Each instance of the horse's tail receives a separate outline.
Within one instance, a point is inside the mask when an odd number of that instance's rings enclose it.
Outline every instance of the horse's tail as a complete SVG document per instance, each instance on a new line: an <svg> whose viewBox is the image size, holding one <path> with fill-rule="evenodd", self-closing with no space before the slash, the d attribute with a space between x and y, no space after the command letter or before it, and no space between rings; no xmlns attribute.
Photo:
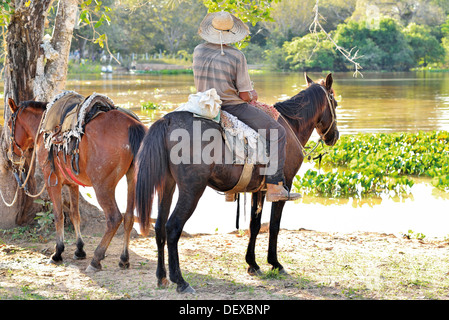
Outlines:
<svg viewBox="0 0 449 320"><path fill-rule="evenodd" d="M128 140L130 144L131 147L131 151L135 160L136 157L139 149L146 132L145 127L142 123L138 123L131 125L128 129Z"/></svg>
<svg viewBox="0 0 449 320"><path fill-rule="evenodd" d="M168 128L168 120L165 118L161 118L150 127L144 138L139 150L137 157L136 186L135 194L136 196L136 207L138 218L140 225L141 234L148 235L150 225L150 221L153 199L155 192L163 189L164 179L168 169L168 154L166 148L166 136Z"/></svg>

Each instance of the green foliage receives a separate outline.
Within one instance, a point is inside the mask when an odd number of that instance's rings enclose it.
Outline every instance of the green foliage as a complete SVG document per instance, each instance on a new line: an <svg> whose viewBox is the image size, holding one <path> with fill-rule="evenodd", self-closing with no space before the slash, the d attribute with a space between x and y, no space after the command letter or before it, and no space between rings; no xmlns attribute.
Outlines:
<svg viewBox="0 0 449 320"><path fill-rule="evenodd" d="M412 50L413 52L413 57L415 61L415 65L420 66L420 65L427 66L427 64L439 62L444 56L444 49L435 36L432 35L430 27L422 25L418 25L412 22L408 27L404 29L404 32L407 42Z"/></svg>
<svg viewBox="0 0 449 320"><path fill-rule="evenodd" d="M358 61L362 66L364 70L376 70L405 71L414 67L425 66L432 63L437 63L441 65L445 54L444 43L440 42L433 33L430 27L413 23L409 24L407 28L403 28L400 23L391 18L384 18L380 20L378 28L372 28L364 21L359 22L352 20L338 25L335 31L330 34L338 45L348 50L358 50ZM298 37L284 43L281 52L277 52L278 57L283 56L290 70L327 70L344 71L348 69L341 55L336 52L334 44L321 33L317 35L309 34L302 37ZM274 66L278 67L281 63L277 62ZM446 27L442 27L443 33ZM266 53L269 58L270 53Z"/></svg>
<svg viewBox="0 0 449 320"><path fill-rule="evenodd" d="M304 192L329 195L337 197L350 195L361 196L368 194L378 194L384 192L394 192L398 194L406 193L414 183L411 177L419 176L432 178L431 183L436 187L449 192L449 132L443 131L433 131L433 132L378 134L363 134L342 136L334 147L326 149L327 154L323 159L321 165L328 170L335 168L330 172L319 174L314 170L308 170L302 177L298 175L294 186ZM321 146L316 152L323 152Z"/></svg>
<svg viewBox="0 0 449 320"><path fill-rule="evenodd" d="M345 48L355 48L359 51L360 59L358 60L365 70L391 70L396 71L403 70L407 70L413 67L412 51L407 42L399 24L396 20L389 18L380 19L379 28L368 28L365 22L360 22L352 21L347 24L342 24L338 26L335 34L335 39L338 44Z"/></svg>
<svg viewBox="0 0 449 320"><path fill-rule="evenodd" d="M145 102L141 104L141 110L156 110L160 108L160 105L157 104L149 101L147 102Z"/></svg>
<svg viewBox="0 0 449 320"><path fill-rule="evenodd" d="M111 8L105 5L102 1L96 0L85 0L80 3L81 12L79 18L79 23L83 22L88 25L91 25L94 32L94 38L93 42L97 44L102 48L103 48L107 39L106 33L100 34L94 30L97 29L103 25L105 21L110 25L111 20L108 14L111 12Z"/></svg>
<svg viewBox="0 0 449 320"><path fill-rule="evenodd" d="M0 26L6 26L8 25L10 21L10 17L13 12L13 8L11 2L11 0L1 0L0 3Z"/></svg>
<svg viewBox="0 0 449 320"><path fill-rule="evenodd" d="M50 231L52 227L54 219L53 210L53 205L51 201L46 201L41 199L37 199L33 202L43 205L43 211L36 213L35 221L36 219L40 228L37 228L37 232L43 233L45 234L50 233Z"/></svg>
<svg viewBox="0 0 449 320"><path fill-rule="evenodd" d="M272 4L281 1L279 0L211 0L204 0L203 3L207 7L209 12L226 11L234 14L244 22L250 22L254 26L257 22L262 21L273 21L270 15L272 8Z"/></svg>
<svg viewBox="0 0 449 320"><path fill-rule="evenodd" d="M207 0L203 0L203 4L205 5L209 12L228 11L236 16L246 23L250 23L254 26L261 21L273 22L274 20L271 16L272 4L280 2L280 0ZM251 35L248 35L245 40L235 44L239 49L245 48L248 44Z"/></svg>
<svg viewBox="0 0 449 320"><path fill-rule="evenodd" d="M303 37L295 38L290 42L285 42L283 48L287 55L286 60L289 64L291 70L339 70L344 68L341 57L335 50L332 42L328 40L324 34L321 33L317 35L313 34L309 34Z"/></svg>

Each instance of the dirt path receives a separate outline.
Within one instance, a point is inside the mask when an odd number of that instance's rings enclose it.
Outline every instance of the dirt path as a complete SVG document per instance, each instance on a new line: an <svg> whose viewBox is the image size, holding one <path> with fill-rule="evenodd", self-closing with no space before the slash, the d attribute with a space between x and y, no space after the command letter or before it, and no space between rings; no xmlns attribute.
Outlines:
<svg viewBox="0 0 449 320"><path fill-rule="evenodd" d="M0 234L0 299L69 299L73 300L122 299L181 299L186 300L219 299L256 299L260 300L297 299L449 299L449 241L428 241L410 240L392 235L369 233L331 234L312 231L293 231L281 230L278 248L279 257L290 276L281 276L270 272L266 260L268 233L259 234L256 254L259 264L266 275L262 277L251 277L246 272L245 254L248 236L244 234L222 234L182 237L180 241L181 266L186 279L197 291L196 295L178 295L173 284L167 289L157 289L155 273L156 265L156 245L153 237L145 238L137 236L131 241L130 270L119 270L118 263L122 245L121 238L116 236L108 250L101 273L89 274L84 272L100 237L85 236L87 260L79 261L71 259L75 249L74 236L68 235L63 264L58 266L47 263L54 247L53 239L36 241L12 240L10 235Z"/></svg>

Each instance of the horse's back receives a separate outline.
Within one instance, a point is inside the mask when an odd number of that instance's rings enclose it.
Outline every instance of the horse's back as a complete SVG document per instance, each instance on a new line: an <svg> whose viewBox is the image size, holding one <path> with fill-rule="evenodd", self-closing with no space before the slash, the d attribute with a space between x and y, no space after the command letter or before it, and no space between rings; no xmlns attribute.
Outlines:
<svg viewBox="0 0 449 320"><path fill-rule="evenodd" d="M123 176L128 170L134 160L133 147L130 141L130 128L134 126L138 126L145 130L145 126L141 122L126 114L118 110L112 110L101 114L86 124L84 134L80 142L80 168L82 165L87 172L97 171L101 167L104 173L116 172L116 176Z"/></svg>
<svg viewBox="0 0 449 320"><path fill-rule="evenodd" d="M192 185L193 180L205 183L214 189L221 191L227 191L233 188L239 180L243 169L243 165L235 165L231 154L223 139L223 130L219 124L212 120L194 116L191 112L180 111L178 112L172 112L164 116L160 121L167 121L166 143L168 150L169 162L170 170L174 176L178 184ZM260 167L255 165L250 183L248 185L248 190L257 189L262 181L259 171Z"/></svg>

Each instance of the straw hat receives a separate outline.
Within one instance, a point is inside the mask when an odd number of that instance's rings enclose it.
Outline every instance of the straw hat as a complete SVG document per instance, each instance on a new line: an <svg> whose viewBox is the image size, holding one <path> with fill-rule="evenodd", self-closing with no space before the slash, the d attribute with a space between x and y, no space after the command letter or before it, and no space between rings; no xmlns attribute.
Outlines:
<svg viewBox="0 0 449 320"><path fill-rule="evenodd" d="M198 33L203 39L211 43L218 44L225 44L234 43L244 39L249 33L249 28L239 19L228 12L222 11L207 14L201 23L199 28Z"/></svg>

